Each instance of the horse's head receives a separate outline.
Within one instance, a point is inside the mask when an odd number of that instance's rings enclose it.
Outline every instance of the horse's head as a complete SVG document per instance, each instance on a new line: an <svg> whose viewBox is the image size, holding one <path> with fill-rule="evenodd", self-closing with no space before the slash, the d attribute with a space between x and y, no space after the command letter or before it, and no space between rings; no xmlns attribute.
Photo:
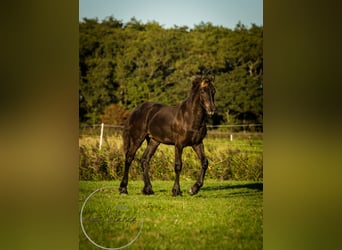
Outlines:
<svg viewBox="0 0 342 250"><path fill-rule="evenodd" d="M214 102L214 97L216 90L213 84L214 80L214 76L197 76L192 79L193 81L193 86L198 84L198 88L201 106L203 107L208 115L213 115L216 109Z"/></svg>

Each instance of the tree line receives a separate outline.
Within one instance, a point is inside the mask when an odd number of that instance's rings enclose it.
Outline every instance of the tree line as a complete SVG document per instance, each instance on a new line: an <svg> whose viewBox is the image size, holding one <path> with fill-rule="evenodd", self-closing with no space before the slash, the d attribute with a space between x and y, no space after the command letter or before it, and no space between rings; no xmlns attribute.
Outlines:
<svg viewBox="0 0 342 250"><path fill-rule="evenodd" d="M85 18L79 22L79 119L80 123L94 124L100 122L115 124L122 124L131 109L146 101L153 101L176 105L186 98L191 86L190 77L196 74L214 74L217 93L215 97L217 112L208 122L216 125L223 124L237 124L262 123L263 117L263 27L252 24L248 28L239 21L233 29L202 22L192 28L185 26L175 26L171 28L165 28L156 21L144 23L133 18L129 22L125 23L110 16L100 22L96 19L89 19Z"/></svg>

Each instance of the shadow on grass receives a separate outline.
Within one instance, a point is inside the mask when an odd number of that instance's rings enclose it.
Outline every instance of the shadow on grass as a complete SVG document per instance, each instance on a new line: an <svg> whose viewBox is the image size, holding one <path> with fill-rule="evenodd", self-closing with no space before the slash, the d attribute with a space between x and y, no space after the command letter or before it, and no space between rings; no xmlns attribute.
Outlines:
<svg viewBox="0 0 342 250"><path fill-rule="evenodd" d="M202 187L199 193L193 196L195 198L209 198L207 197L216 198L240 197L257 196L262 195L263 189L263 183L259 182L255 182L257 183L235 184L213 185L207 184L208 186ZM169 189L162 188L158 188L155 190L156 194L166 195L170 195L172 198L171 194L172 184ZM181 197L190 196L188 192L185 188L185 185L183 185L182 193L183 191L183 196L178 196Z"/></svg>
<svg viewBox="0 0 342 250"><path fill-rule="evenodd" d="M200 192L196 195L193 197L201 197L206 196L205 193L209 194L211 190L212 191L228 191L228 193L226 192L220 192L212 195L211 197L219 197L217 196L223 197L246 196L254 196L259 194L262 193L263 189L263 183L259 182L255 182L257 183L234 184L214 185L206 184L201 188ZM170 185L170 187L166 189L165 187L161 188L155 188L155 193L165 195L169 194L171 198L171 193L172 185ZM183 196L185 196L189 195L187 190L185 189L185 185L183 185L183 190L182 188Z"/></svg>
<svg viewBox="0 0 342 250"><path fill-rule="evenodd" d="M214 198L232 198L237 197L235 198L242 197L259 197L263 195L263 183L248 183L244 184L227 184L223 185L205 186L203 187L197 196L199 198L207 197Z"/></svg>
<svg viewBox="0 0 342 250"><path fill-rule="evenodd" d="M165 193L170 192L171 194L171 187L170 190L164 189L159 189L158 192L161 193Z"/></svg>
<svg viewBox="0 0 342 250"><path fill-rule="evenodd" d="M246 188L254 190L263 191L263 183L245 183L247 184L243 184L229 185L231 184L216 186L205 186L201 189L202 191L206 190L210 191L221 190L229 190Z"/></svg>

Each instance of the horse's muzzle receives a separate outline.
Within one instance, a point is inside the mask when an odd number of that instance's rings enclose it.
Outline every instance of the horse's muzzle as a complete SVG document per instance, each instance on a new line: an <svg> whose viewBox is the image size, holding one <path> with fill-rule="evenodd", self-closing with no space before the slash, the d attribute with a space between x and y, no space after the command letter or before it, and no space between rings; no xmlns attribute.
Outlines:
<svg viewBox="0 0 342 250"><path fill-rule="evenodd" d="M209 109L206 110L207 114L210 116L211 116L215 113L216 109L214 106L213 108Z"/></svg>

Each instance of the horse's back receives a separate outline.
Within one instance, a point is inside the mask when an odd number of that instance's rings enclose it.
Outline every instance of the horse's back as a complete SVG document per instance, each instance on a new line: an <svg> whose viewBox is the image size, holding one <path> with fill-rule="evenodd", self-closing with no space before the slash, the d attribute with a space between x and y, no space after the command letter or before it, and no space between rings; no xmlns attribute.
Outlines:
<svg viewBox="0 0 342 250"><path fill-rule="evenodd" d="M126 126L145 126L150 118L151 117L159 110L166 105L158 103L149 102L145 102L134 109L130 115L127 121Z"/></svg>
<svg viewBox="0 0 342 250"><path fill-rule="evenodd" d="M128 118L125 125L125 131L131 133L142 133L142 132L146 133L149 120L162 108L167 106L166 105L158 103L149 102L145 102L134 109Z"/></svg>

